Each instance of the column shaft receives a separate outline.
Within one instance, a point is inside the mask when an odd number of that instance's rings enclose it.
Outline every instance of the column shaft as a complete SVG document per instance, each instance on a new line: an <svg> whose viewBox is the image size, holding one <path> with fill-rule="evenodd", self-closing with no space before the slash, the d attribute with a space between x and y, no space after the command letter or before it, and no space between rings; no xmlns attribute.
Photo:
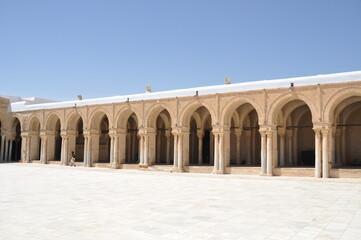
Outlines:
<svg viewBox="0 0 361 240"><path fill-rule="evenodd" d="M174 137L174 157L173 164L174 168L177 168L178 166L178 135L173 135Z"/></svg>
<svg viewBox="0 0 361 240"><path fill-rule="evenodd" d="M320 178L321 176L321 167L322 149L322 143L320 130L315 130L315 177Z"/></svg>
<svg viewBox="0 0 361 240"><path fill-rule="evenodd" d="M267 175L272 175L273 171L273 132L269 131L267 134Z"/></svg>
<svg viewBox="0 0 361 240"><path fill-rule="evenodd" d="M263 175L267 173L267 137L266 133L262 131L261 134L261 174L263 174Z"/></svg>
<svg viewBox="0 0 361 240"><path fill-rule="evenodd" d="M327 129L323 129L322 132L322 177L325 178L329 178L329 141L329 132Z"/></svg>

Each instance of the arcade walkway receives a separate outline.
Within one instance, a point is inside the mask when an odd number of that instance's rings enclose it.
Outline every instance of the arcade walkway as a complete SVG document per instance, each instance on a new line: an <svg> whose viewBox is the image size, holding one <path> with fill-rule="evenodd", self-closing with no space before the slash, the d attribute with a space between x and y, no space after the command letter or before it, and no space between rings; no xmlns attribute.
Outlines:
<svg viewBox="0 0 361 240"><path fill-rule="evenodd" d="M129 240L150 239L164 240L179 239L185 240L190 239L248 239L358 239L361 235L361 179L328 179L244 176L226 175L208 175L184 173L146 172L140 171L58 166L50 165L9 163L0 165L0 240L25 239L29 240L62 239L125 239Z"/></svg>

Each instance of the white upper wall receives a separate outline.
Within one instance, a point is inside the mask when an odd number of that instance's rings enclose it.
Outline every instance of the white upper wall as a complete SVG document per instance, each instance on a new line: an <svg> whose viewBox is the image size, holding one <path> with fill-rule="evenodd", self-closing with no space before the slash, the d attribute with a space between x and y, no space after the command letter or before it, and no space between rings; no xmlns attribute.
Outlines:
<svg viewBox="0 0 361 240"><path fill-rule="evenodd" d="M176 90L129 95L100 98L81 100L58 102L46 102L51 100L42 99L38 98L34 98L34 101L24 101L12 102L10 111L15 112L43 109L50 109L68 107L101 104L123 102L128 101L134 101L154 99L194 96L197 90L199 96L219 93L238 92L265 89L286 88L290 87L290 83L294 83L295 87L299 86L314 85L318 84L335 83L357 81L361 81L361 71L353 71L355 72L350 72L301 77L272 80L268 80L228 84L220 85ZM37 103L35 99L39 100Z"/></svg>

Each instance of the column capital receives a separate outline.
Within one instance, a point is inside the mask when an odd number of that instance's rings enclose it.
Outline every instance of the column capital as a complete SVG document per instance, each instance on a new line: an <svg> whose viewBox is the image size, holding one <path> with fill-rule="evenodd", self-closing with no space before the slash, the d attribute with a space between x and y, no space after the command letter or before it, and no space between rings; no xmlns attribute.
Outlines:
<svg viewBox="0 0 361 240"><path fill-rule="evenodd" d="M212 129L213 134L217 134L215 133L221 134L221 133L223 134L229 132L230 132L230 126L226 125L214 125L213 124Z"/></svg>
<svg viewBox="0 0 361 240"><path fill-rule="evenodd" d="M204 137L204 130L203 129L199 129L198 131L197 129L197 137L201 139Z"/></svg>
<svg viewBox="0 0 361 240"><path fill-rule="evenodd" d="M179 136L184 134L189 133L189 128L183 127L172 127L172 131L170 132L174 135L178 135Z"/></svg>
<svg viewBox="0 0 361 240"><path fill-rule="evenodd" d="M235 128L234 132L237 137L240 137L241 136L243 131L241 127L237 128Z"/></svg>
<svg viewBox="0 0 361 240"><path fill-rule="evenodd" d="M278 127L277 131L278 129L278 134L280 137L284 137L286 133L286 129L283 127Z"/></svg>
<svg viewBox="0 0 361 240"><path fill-rule="evenodd" d="M72 130L62 129L60 133L60 135L62 138L65 137L74 136L76 135L76 131L74 130Z"/></svg>

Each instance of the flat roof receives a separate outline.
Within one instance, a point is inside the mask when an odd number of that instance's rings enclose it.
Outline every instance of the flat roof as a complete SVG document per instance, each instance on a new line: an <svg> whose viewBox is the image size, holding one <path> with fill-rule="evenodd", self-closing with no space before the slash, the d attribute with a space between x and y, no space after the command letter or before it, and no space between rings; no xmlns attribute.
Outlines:
<svg viewBox="0 0 361 240"><path fill-rule="evenodd" d="M247 82L227 84L202 87L156 92L118 96L69 101L35 104L29 104L25 101L11 103L10 110L12 112L18 112L45 109L52 109L68 107L92 105L124 102L128 100L130 101L134 101L169 98L194 96L197 90L199 96L221 93L237 92L266 89L287 88L294 82L294 87L320 84L348 82L355 81L361 81L361 71L355 71L351 72L317 75L313 76L299 77L271 80L266 80Z"/></svg>

